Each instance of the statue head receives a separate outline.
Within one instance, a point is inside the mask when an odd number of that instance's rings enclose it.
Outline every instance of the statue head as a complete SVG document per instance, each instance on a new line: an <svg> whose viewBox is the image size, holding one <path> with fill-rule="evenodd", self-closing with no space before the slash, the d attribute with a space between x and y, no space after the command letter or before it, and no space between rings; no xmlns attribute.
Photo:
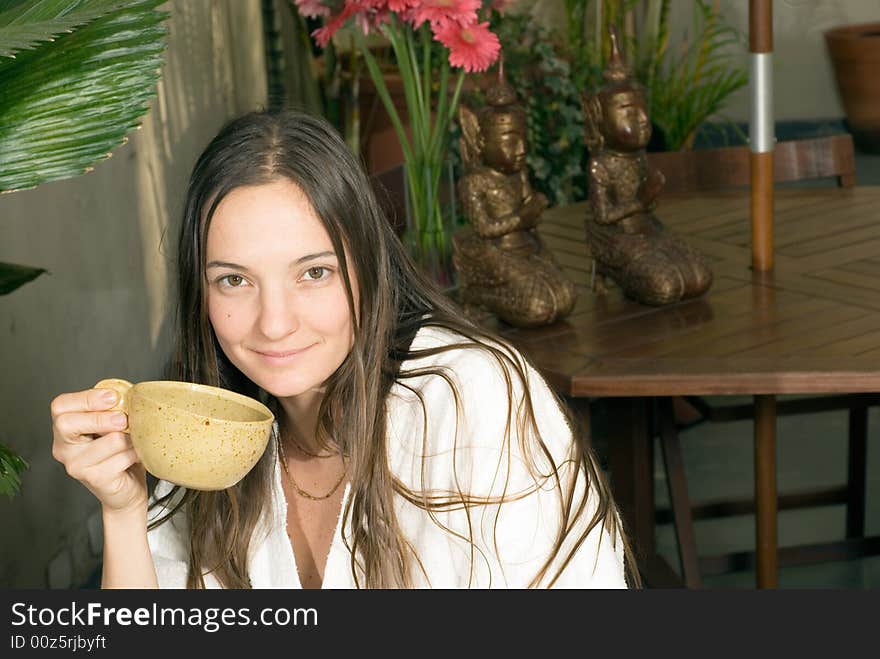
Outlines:
<svg viewBox="0 0 880 659"><path fill-rule="evenodd" d="M499 68L499 80L487 89L486 96L487 104L476 113L463 105L460 108L460 120L463 134L462 157L466 165L474 166L481 162L488 167L509 174L522 170L526 163L527 124L525 111L518 105L515 90L504 80L502 64Z"/></svg>
<svg viewBox="0 0 880 659"><path fill-rule="evenodd" d="M618 46L616 33L612 27L611 34L611 55L608 66L603 73L606 83L594 96L584 96L583 101L587 130L587 142L591 151L607 147L621 151L636 151L646 148L651 136L651 125L648 117L646 97L644 87L632 78L630 72L623 63Z"/></svg>

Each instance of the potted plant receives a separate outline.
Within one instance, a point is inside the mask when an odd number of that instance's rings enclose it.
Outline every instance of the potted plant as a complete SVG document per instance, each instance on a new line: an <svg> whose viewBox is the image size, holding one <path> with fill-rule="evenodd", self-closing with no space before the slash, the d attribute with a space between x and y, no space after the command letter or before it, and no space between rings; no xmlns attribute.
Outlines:
<svg viewBox="0 0 880 659"><path fill-rule="evenodd" d="M839 94L855 144L862 150L870 152L880 152L880 75L880 22L835 27L824 33L827 49L832 63Z"/></svg>
<svg viewBox="0 0 880 659"><path fill-rule="evenodd" d="M168 15L155 9L164 0L89 0L49 3L42 0L25 0L15 3L5 3L0 14L0 146L0 192L9 192L79 175L91 170L95 162L109 157L113 149L120 146L148 108L147 102L155 95L164 46L164 22ZM20 488L20 474L28 465L12 449L0 443L0 492L12 496ZM7 295L47 271L42 268L0 262L0 295Z"/></svg>

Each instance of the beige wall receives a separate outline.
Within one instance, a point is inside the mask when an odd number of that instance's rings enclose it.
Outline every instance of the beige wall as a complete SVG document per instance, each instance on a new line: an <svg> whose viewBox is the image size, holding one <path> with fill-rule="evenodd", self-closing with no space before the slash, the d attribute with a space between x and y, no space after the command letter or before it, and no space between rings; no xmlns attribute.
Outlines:
<svg viewBox="0 0 880 659"><path fill-rule="evenodd" d="M52 273L0 299L0 437L18 450L32 466L24 475L22 493L13 499L0 498L3 538L0 547L0 587L65 587L81 584L97 564L101 544L99 511L93 496L66 475L50 454L49 400L59 393L87 388L104 377L119 377L135 381L160 377L170 345L169 301L175 288L170 268L188 174L200 150L228 118L267 103L260 0L174 0L163 7L171 13L162 82L141 129L130 134L130 141L87 175L0 197L0 260L44 267Z"/></svg>
<svg viewBox="0 0 880 659"><path fill-rule="evenodd" d="M837 95L831 64L826 51L822 32L837 25L880 21L880 2L876 0L776 0L773 4L774 28L774 100L775 116L780 120L838 119L843 117L843 110ZM747 36L749 2L745 0L719 0L722 11L729 22ZM671 4L671 35L680 37L692 22L692 0L675 0ZM550 25L563 25L565 18L563 0L537 0L531 11ZM732 96L724 113L728 119L747 122L749 115L749 93L747 88ZM748 67L747 41L741 60L743 67ZM527 7L526 3L519 1L516 8Z"/></svg>

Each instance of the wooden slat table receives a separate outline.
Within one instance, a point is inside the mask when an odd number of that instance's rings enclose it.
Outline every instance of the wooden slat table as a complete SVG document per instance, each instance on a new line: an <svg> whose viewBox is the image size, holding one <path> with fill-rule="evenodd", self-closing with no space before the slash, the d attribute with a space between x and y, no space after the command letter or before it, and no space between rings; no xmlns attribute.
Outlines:
<svg viewBox="0 0 880 659"><path fill-rule="evenodd" d="M759 587L775 587L777 567L775 453L775 396L781 394L880 392L880 185L850 188L802 188L777 190L775 211L776 265L773 274L761 275L750 271L749 198L748 191L662 196L657 216L709 259L715 276L712 288L703 298L659 309L626 300L616 287L600 297L589 290L590 264L585 247L583 221L589 207L584 203L548 210L540 227L541 235L582 290L572 316L552 326L531 330L508 329L504 334L528 355L558 392L567 397L610 397L609 457L613 487L643 560L655 561L652 449L646 420L651 397L748 394L756 396L756 558Z"/></svg>

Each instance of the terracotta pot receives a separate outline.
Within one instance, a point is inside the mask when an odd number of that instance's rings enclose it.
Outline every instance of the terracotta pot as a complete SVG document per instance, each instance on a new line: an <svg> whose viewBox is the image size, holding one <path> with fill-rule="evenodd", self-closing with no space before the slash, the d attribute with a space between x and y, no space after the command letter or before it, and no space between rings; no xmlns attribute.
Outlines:
<svg viewBox="0 0 880 659"><path fill-rule="evenodd" d="M834 28L823 33L833 66L839 93L855 143L863 151L880 152L880 72L880 22Z"/></svg>

